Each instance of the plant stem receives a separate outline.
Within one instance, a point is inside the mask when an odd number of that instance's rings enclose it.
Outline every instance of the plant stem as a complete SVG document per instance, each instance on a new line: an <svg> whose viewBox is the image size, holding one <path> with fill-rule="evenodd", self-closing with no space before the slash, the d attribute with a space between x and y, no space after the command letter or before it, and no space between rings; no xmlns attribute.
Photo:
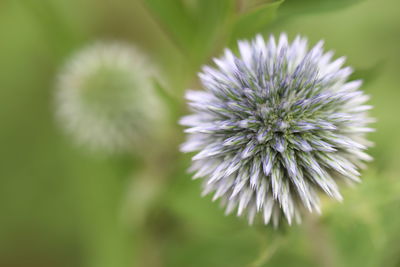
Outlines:
<svg viewBox="0 0 400 267"><path fill-rule="evenodd" d="M326 267L330 267L339 266L336 259L337 259L335 251L331 244L330 239L329 241L329 236L324 227L318 220L315 216L309 215L305 221L306 227L307 235L311 240L310 245L311 243L312 254L315 255L315 259L317 266Z"/></svg>
<svg viewBox="0 0 400 267"><path fill-rule="evenodd" d="M270 233L267 237L266 239L264 230L260 235L260 248L261 246L260 252L257 258L247 266L250 267L260 267L265 265L271 258L282 244L283 243L283 239L279 233L278 232ZM268 236L272 237L268 238Z"/></svg>

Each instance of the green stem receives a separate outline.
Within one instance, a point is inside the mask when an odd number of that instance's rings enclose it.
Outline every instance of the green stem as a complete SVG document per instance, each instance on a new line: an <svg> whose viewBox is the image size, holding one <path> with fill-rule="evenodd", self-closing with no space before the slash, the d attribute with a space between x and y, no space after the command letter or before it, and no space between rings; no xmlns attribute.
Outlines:
<svg viewBox="0 0 400 267"><path fill-rule="evenodd" d="M260 237L260 252L257 258L247 266L250 267L260 267L265 265L271 258L281 246L284 240L283 239L280 233L276 232L270 233L270 235L265 236L265 231L261 231L263 232L259 235ZM270 238L267 237L269 236Z"/></svg>
<svg viewBox="0 0 400 267"><path fill-rule="evenodd" d="M337 259L336 252L332 246L330 241L329 236L324 226L319 222L317 217L313 215L309 215L306 219L305 223L306 225L307 236L312 240L310 242L313 255L315 255L315 260L318 266L325 267L330 267L339 266L337 263Z"/></svg>
<svg viewBox="0 0 400 267"><path fill-rule="evenodd" d="M133 175L127 192L125 192L126 195L122 213L124 216L126 227L135 233L136 253L135 266L151 266L155 267L162 266L163 258L164 243L162 238L160 238L159 233L151 221L151 216L158 212L163 203L165 194L168 190L168 183L172 175L174 163L173 162L177 157L177 153L176 148L178 144L174 141L167 141L174 136L173 132L171 137L166 137L164 144L169 144L164 147L157 147L145 148L144 158L139 171Z"/></svg>

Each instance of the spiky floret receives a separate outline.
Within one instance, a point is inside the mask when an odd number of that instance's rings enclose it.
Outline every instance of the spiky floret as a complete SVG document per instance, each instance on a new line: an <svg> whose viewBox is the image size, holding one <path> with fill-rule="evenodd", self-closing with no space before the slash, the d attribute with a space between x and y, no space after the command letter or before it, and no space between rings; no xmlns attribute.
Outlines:
<svg viewBox="0 0 400 267"><path fill-rule="evenodd" d="M298 36L289 44L285 34L281 34L277 43L272 35L267 42L259 34L253 41L239 41L238 46L241 55L237 57L227 48L223 57L214 60L218 68L205 66L199 76L206 91L188 91L186 96L193 114L183 117L179 123L187 127L188 138L181 148L183 152L198 152L193 158L191 170L196 172L194 178L204 178L204 195L215 191L214 200L220 197L228 215L236 209L239 216L246 212L250 225L258 212L262 215L265 225L272 221L276 226L283 214L290 225L294 219L300 223L302 206L311 211L321 212L318 191L323 191L329 196L340 201L342 199L337 183L340 179L349 182L359 182L358 169L364 167L363 161L372 159L364 151L370 144L365 138L365 133L371 131L366 125L372 121L365 112L372 108L364 103L369 99L359 88L362 82L359 80L347 82L352 71L351 67L343 67L344 57L332 61L333 52L324 53L322 40L309 50L305 38Z"/></svg>
<svg viewBox="0 0 400 267"><path fill-rule="evenodd" d="M146 56L136 48L126 44L115 42L109 43L96 43L85 48L72 56L60 73L56 93L56 110L61 126L80 143L95 149L102 149L108 151L128 151L150 137L155 133L154 128L162 123L164 111L162 104L153 90L152 79L157 73Z"/></svg>

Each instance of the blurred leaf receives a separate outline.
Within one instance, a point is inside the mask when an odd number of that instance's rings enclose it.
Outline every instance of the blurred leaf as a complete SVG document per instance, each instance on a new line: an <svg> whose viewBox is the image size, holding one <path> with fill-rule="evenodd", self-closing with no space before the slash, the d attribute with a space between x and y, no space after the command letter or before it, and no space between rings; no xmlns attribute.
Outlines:
<svg viewBox="0 0 400 267"><path fill-rule="evenodd" d="M387 241L393 238L398 244L399 222L400 217L392 215L394 210L398 210L400 202L398 195L400 184L396 174L378 172L371 168L363 176L363 182L355 188L343 188L342 192L346 203L331 203L332 206L324 211L323 220L332 239L332 244L336 249L337 254L342 262L338 266L397 266L399 265L381 264L382 255L388 254L388 251L399 253L398 246L393 246Z"/></svg>
<svg viewBox="0 0 400 267"><path fill-rule="evenodd" d="M169 37L174 44L182 51L189 61L196 63L201 63L213 49L213 44L217 42L219 29L225 25L225 21L232 8L232 0L219 0L221 1L207 0L144 0L150 12L158 22L160 26Z"/></svg>
<svg viewBox="0 0 400 267"><path fill-rule="evenodd" d="M199 62L201 63L209 57L212 53L221 48L221 46L226 46L226 39L229 29L230 19L234 13L234 1L230 0L221 0L217 1L213 0L197 0L197 11L194 17L197 24L195 31L196 35L196 43L193 48L200 52L199 57Z"/></svg>
<svg viewBox="0 0 400 267"><path fill-rule="evenodd" d="M171 118L175 123L177 119L181 114L180 113L181 102L175 96L170 93L168 89L163 86L159 81L155 80L154 81L154 85L155 91L160 98L167 106L171 116Z"/></svg>
<svg viewBox="0 0 400 267"><path fill-rule="evenodd" d="M265 5L267 5L278 1L276 0L236 0L236 9L238 13L247 13L252 11Z"/></svg>
<svg viewBox="0 0 400 267"><path fill-rule="evenodd" d="M334 0L336 1L328 0L301 0L303 1L295 0L286 0L284 5L282 6L281 13L281 17L289 17L293 15L313 13L326 12L332 11L348 7L361 2L362 0Z"/></svg>
<svg viewBox="0 0 400 267"><path fill-rule="evenodd" d="M379 61L379 62L367 68L360 69L356 69L353 73L350 78L352 80L362 79L364 84L365 85L366 85L376 80L376 78L380 76L379 75L385 63L384 61Z"/></svg>
<svg viewBox="0 0 400 267"><path fill-rule="evenodd" d="M83 36L84 32L83 27L78 27L70 22L77 20L75 19L70 19L66 16L65 11L61 5L57 2L49 0L44 0L39 2L32 0L25 0L18 3L24 8L28 15L32 17L50 43L58 43L54 48L57 53L63 54L68 52L75 45L86 38Z"/></svg>
<svg viewBox="0 0 400 267"><path fill-rule="evenodd" d="M171 40L173 42L181 49L185 52L188 45L189 46L193 43L194 39L194 35L193 31L194 22L189 15L182 2L183 1L169 0L144 0L144 1L150 12L154 17L161 27Z"/></svg>
<svg viewBox="0 0 400 267"><path fill-rule="evenodd" d="M252 37L255 33L261 32L265 30L267 25L276 17L277 10L284 1L282 0L277 0L279 1L269 2L251 9L244 13L240 15L234 25L232 34L231 39L231 44L238 39Z"/></svg>

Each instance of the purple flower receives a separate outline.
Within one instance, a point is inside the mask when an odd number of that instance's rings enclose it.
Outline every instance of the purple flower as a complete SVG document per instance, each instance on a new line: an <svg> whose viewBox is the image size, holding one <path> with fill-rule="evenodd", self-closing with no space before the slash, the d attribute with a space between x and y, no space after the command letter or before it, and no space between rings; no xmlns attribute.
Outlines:
<svg viewBox="0 0 400 267"><path fill-rule="evenodd" d="M260 34L253 41L238 41L240 56L236 56L227 48L223 57L214 60L217 67L205 66L199 75L205 91L188 91L186 95L193 114L181 118L181 124L187 127L188 138L181 148L182 152L198 152L193 158L191 170L195 173L195 178L203 178L204 194L214 192L214 199L220 198L228 214L237 209L237 215L247 214L250 225L259 213L266 225L271 221L277 226L284 216L290 225L294 219L300 223L302 210L315 211L320 212L320 202L317 193L322 192L337 200L342 199L338 186L338 181L359 182L359 168L364 166L363 161L372 160L364 151L371 144L365 138L365 133L373 130L366 125L372 121L365 112L372 107L364 104L369 99L360 89L361 81L348 81L352 68L343 66L344 58L333 60L333 52L323 52L323 41L308 50L306 38L298 36L292 43L288 43L286 34L281 34L277 43L272 35L266 43Z"/></svg>

